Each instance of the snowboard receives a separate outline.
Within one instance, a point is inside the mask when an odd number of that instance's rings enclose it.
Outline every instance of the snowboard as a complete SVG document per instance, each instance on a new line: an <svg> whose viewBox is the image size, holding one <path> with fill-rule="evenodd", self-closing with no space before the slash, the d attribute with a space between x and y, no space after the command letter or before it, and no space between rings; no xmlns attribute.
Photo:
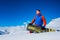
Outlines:
<svg viewBox="0 0 60 40"><path fill-rule="evenodd" d="M30 31L37 33L48 32L55 32L55 30L50 28L45 28L37 27L34 25L28 25L27 28L28 31L32 30Z"/></svg>

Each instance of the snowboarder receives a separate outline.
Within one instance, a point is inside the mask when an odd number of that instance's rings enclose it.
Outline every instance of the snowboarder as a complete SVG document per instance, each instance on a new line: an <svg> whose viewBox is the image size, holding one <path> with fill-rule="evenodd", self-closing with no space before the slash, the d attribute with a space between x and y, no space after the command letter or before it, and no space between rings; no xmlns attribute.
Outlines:
<svg viewBox="0 0 60 40"><path fill-rule="evenodd" d="M36 10L36 15L32 21L32 22L28 24L31 25L34 23L35 26L39 28L39 27L43 29L45 29L46 23L46 19L45 18L41 13L39 9ZM30 29L30 33L34 33L31 31Z"/></svg>

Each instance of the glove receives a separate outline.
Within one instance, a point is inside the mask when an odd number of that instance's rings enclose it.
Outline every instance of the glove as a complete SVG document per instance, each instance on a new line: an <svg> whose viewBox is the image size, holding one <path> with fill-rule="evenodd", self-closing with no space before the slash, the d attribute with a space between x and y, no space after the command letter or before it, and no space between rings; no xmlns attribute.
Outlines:
<svg viewBox="0 0 60 40"><path fill-rule="evenodd" d="M44 25L42 28L42 29L46 29Z"/></svg>
<svg viewBox="0 0 60 40"><path fill-rule="evenodd" d="M29 23L29 25L32 25L32 23Z"/></svg>

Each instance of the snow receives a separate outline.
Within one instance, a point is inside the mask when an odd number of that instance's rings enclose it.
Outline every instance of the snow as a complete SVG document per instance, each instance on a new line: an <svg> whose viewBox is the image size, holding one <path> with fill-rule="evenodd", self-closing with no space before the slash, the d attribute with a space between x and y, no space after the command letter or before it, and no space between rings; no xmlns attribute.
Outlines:
<svg viewBox="0 0 60 40"><path fill-rule="evenodd" d="M0 31L3 32L1 34L3 35L0 35L0 40L60 40L60 32L51 32L39 33L32 33L30 34L27 30L26 32L26 28L23 24L22 26L17 26L5 27L0 27ZM60 18L55 18L57 19L53 19L49 24L48 23L46 27L47 27L51 28L49 27L54 28L55 26L55 29L59 27L60 29L59 25L60 26L59 22L60 22L59 19L60 21ZM53 24L55 23L58 23L56 24L55 25L54 27ZM26 24L25 22L24 24ZM2 34L3 33L5 34Z"/></svg>
<svg viewBox="0 0 60 40"><path fill-rule="evenodd" d="M17 33L16 31L15 34L12 33L4 35L0 35L0 40L60 40L60 35L59 37L60 32L56 32L48 33L41 33L35 34L31 34L26 31L20 31Z"/></svg>
<svg viewBox="0 0 60 40"><path fill-rule="evenodd" d="M60 31L60 18L55 18L57 19L52 19L49 24L48 23L46 27L55 29L59 29Z"/></svg>

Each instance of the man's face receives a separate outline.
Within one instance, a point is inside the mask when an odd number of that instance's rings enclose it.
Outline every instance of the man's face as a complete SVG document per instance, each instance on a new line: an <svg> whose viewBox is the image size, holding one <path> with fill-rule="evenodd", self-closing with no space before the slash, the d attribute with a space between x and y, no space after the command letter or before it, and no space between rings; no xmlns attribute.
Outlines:
<svg viewBox="0 0 60 40"><path fill-rule="evenodd" d="M36 10L36 14L39 15L40 13L40 11Z"/></svg>

